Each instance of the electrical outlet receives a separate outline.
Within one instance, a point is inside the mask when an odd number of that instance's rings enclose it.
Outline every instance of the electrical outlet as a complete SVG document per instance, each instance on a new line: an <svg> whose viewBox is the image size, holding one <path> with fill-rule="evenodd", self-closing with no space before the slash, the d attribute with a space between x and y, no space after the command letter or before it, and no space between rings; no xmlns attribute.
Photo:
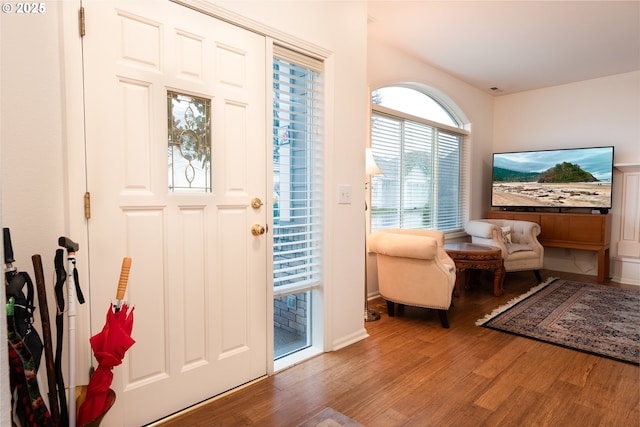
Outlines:
<svg viewBox="0 0 640 427"><path fill-rule="evenodd" d="M351 203L352 195L352 186L350 185L339 185L338 188L339 195L338 202L340 204L349 204Z"/></svg>

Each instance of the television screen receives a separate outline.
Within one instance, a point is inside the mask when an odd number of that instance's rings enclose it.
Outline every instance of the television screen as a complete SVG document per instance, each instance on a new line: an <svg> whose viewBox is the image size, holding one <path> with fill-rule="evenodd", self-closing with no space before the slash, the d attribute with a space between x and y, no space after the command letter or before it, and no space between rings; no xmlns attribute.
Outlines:
<svg viewBox="0 0 640 427"><path fill-rule="evenodd" d="M493 153L492 206L506 208L577 208L610 209L612 202L613 146L601 147L499 153Z"/></svg>

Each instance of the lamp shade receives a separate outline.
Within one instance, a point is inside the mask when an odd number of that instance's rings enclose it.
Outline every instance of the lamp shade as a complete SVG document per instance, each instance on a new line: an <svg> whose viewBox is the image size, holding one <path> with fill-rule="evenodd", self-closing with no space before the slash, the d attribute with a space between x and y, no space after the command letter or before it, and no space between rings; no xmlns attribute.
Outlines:
<svg viewBox="0 0 640 427"><path fill-rule="evenodd" d="M366 148L365 167L366 173L367 175L371 175L382 174L383 172L378 166L375 161L371 148Z"/></svg>

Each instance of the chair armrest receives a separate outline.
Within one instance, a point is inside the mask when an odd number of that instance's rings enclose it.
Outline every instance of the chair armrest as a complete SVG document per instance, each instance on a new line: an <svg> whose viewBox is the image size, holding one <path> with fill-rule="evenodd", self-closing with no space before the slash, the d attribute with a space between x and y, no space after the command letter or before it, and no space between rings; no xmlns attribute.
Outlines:
<svg viewBox="0 0 640 427"><path fill-rule="evenodd" d="M499 227L489 222L478 220L470 220L465 225L465 232L471 236L479 237L485 239L491 239L494 237L494 233Z"/></svg>
<svg viewBox="0 0 640 427"><path fill-rule="evenodd" d="M497 247L501 249L503 258L507 257L508 253L502 233L501 225L490 220L470 220L465 225L465 232L471 236L473 243Z"/></svg>

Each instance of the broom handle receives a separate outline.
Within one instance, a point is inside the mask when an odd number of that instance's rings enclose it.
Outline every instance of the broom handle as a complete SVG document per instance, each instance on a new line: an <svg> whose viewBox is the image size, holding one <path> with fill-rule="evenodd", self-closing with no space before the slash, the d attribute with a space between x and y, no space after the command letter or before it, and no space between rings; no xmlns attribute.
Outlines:
<svg viewBox="0 0 640 427"><path fill-rule="evenodd" d="M116 296L118 307L120 306L121 302L124 298L125 293L127 286L129 274L132 258L126 257L122 260L122 264L118 286Z"/></svg>

